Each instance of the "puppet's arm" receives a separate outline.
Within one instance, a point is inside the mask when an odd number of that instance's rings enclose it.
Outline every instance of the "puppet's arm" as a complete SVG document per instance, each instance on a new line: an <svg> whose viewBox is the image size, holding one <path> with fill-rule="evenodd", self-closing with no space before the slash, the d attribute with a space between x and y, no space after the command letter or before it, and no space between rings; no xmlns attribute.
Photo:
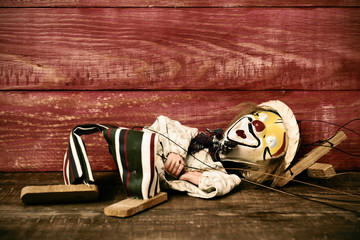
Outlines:
<svg viewBox="0 0 360 240"><path fill-rule="evenodd" d="M185 170L185 163L183 157L176 153L170 153L168 156L166 161L164 165L164 170L169 174L176 178Z"/></svg>
<svg viewBox="0 0 360 240"><path fill-rule="evenodd" d="M203 172L192 172L190 171L180 176L180 180L187 180L185 181L177 181L179 180L171 181L167 181L168 186L173 189L180 191L186 191L190 196L204 198L208 199L217 196L221 196L226 194L230 192L235 187L240 184L241 180L237 175L231 174L227 174L223 172L215 170L211 170ZM199 176L192 176L193 174ZM199 182L192 182L197 181Z"/></svg>
<svg viewBox="0 0 360 240"><path fill-rule="evenodd" d="M188 171L186 172L179 177L180 180L188 181L196 185L197 187L199 184L200 180L202 176L202 173L197 171Z"/></svg>
<svg viewBox="0 0 360 240"><path fill-rule="evenodd" d="M176 178L180 177L178 178L181 180L188 181L198 186L201 178L202 174L201 172L193 171L186 171L185 168L185 163L183 158L178 154L174 153L170 153L166 161L164 166L164 170L169 174Z"/></svg>
<svg viewBox="0 0 360 240"><path fill-rule="evenodd" d="M159 116L154 123L150 128L151 129L159 133L159 138L160 150L158 153L166 158L166 161L164 165L164 170L169 174L176 178L180 175L185 177L179 179L192 182L196 185L198 185L201 173L195 175L191 173L187 174L185 171L185 159L187 155L187 150L189 147L191 141L198 132L197 128L192 128L182 125L179 121L172 120L167 117L163 116Z"/></svg>
<svg viewBox="0 0 360 240"><path fill-rule="evenodd" d="M206 171L203 173L199 183L199 187L202 191L211 193L215 196L221 196L226 194L230 192L235 186L239 185L241 181L239 177L237 175L233 174L229 174L222 172L214 170L209 170L211 171Z"/></svg>
<svg viewBox="0 0 360 240"><path fill-rule="evenodd" d="M176 178L178 178L181 180L190 182L197 186L198 186L202 175L202 172L194 171L186 171L185 168L185 163L183 158L178 154L174 153L170 153L166 161L164 166L164 170L169 174Z"/></svg>

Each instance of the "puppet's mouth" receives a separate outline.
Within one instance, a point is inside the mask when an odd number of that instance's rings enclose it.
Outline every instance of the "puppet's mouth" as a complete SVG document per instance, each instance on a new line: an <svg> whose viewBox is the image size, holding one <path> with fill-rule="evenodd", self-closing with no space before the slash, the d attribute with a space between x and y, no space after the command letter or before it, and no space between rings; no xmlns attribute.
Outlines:
<svg viewBox="0 0 360 240"><path fill-rule="evenodd" d="M240 119L231 126L226 133L226 137L225 141L231 141L236 143L242 145L250 147L255 148L259 147L261 143L259 138L257 137L255 133L258 129L262 128L262 126L259 127L260 124L255 121L257 121L263 124L263 123L255 119L250 116L244 116L244 117Z"/></svg>

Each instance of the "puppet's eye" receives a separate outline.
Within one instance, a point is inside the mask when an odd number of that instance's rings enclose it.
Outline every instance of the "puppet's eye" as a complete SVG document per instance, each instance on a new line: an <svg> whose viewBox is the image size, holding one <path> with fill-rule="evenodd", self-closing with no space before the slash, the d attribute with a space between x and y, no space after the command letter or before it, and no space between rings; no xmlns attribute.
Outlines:
<svg viewBox="0 0 360 240"><path fill-rule="evenodd" d="M260 112L258 116L260 117L258 117L260 121L265 122L268 118L268 114L263 112L261 112L261 114Z"/></svg>
<svg viewBox="0 0 360 240"><path fill-rule="evenodd" d="M270 136L266 137L266 142L269 148L274 148L277 144L277 140L275 136Z"/></svg>

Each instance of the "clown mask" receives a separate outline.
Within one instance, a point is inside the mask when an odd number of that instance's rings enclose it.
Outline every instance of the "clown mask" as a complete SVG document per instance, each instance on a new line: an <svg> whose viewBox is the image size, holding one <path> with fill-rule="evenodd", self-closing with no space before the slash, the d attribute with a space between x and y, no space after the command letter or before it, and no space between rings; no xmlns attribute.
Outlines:
<svg viewBox="0 0 360 240"><path fill-rule="evenodd" d="M288 138L283 120L277 112L269 110L265 110L243 116L232 125L226 132L222 141L227 141L234 142L238 145L228 153L223 155L221 158L225 160L240 162L245 162L249 164L255 164L258 162L282 156L285 154L288 146Z"/></svg>

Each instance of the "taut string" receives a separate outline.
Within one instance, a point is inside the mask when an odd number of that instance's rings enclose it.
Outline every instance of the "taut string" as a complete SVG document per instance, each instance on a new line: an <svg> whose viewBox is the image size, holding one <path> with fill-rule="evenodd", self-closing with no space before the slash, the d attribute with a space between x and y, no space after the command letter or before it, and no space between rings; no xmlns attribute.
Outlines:
<svg viewBox="0 0 360 240"><path fill-rule="evenodd" d="M260 183L254 182L242 177L241 179L246 182L272 190L278 192L289 195L298 197L330 206L343 210L349 211L354 213L359 214L360 212L343 208L338 206L321 201L313 199L317 197L305 196L298 194L292 193L265 185ZM201 169L185 165L184 166L189 169L193 169L197 171L201 171L214 170L219 171L219 168L214 168L208 164L202 161L189 152L179 144L165 135L155 130L144 127L144 129L158 134L175 144L190 155L192 157L199 162L208 167L205 169ZM322 186L294 179L291 179L291 181L306 185L307 185L325 190L330 191L360 199L360 196L350 193L343 191ZM360 135L360 134L353 130L345 127L345 126L354 121L360 120L359 118L351 120L344 125L340 125L324 121L316 120L302 120L300 121L318 122L322 122L334 125L340 127L333 136L327 139L328 141L335 136L335 134L343 128L352 132L356 134ZM229 170L250 171L259 172L256 170L245 169L239 168L220 168L220 169ZM262 172L264 174L271 175L275 177L282 178L286 178L286 177L269 173ZM360 156L358 155L352 154L344 151L340 149L336 148L336 149L353 156ZM325 199L330 201L334 201L334 199ZM164 158L164 155L159 157ZM310 145L318 143L316 142Z"/></svg>

